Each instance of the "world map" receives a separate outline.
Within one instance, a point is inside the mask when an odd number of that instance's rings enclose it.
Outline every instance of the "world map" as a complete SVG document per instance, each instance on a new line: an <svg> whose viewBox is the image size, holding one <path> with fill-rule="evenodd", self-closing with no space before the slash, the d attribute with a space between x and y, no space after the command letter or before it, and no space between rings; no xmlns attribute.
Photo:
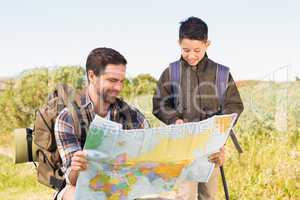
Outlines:
<svg viewBox="0 0 300 200"><path fill-rule="evenodd" d="M76 199L83 199L92 200L96 199L113 200L124 200L141 198L149 196L156 197L167 195L171 193L176 194L181 181L207 182L214 168L214 164L208 161L208 156L213 153L218 152L221 147L225 144L236 118L236 114L228 115L217 115L203 121L187 123L179 125L172 125L164 127L143 129L123 130L121 124L116 123L96 116L90 126L84 148L87 153L89 164L88 169L80 173L76 187Z"/></svg>

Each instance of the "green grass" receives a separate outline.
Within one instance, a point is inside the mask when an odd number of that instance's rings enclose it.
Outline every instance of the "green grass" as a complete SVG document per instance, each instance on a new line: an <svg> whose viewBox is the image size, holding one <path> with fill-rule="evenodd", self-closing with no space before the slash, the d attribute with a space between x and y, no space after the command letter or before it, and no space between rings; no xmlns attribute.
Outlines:
<svg viewBox="0 0 300 200"><path fill-rule="evenodd" d="M275 136L264 136L258 137L250 136L241 138L242 145L244 148L244 152L241 156L236 152L232 144L230 142L227 146L229 157L224 167L228 182L231 199L266 199L275 200L300 199L300 145L299 132L297 133L282 133ZM223 199L223 192L219 192L219 199ZM220 191L222 191L221 182L220 183Z"/></svg>
<svg viewBox="0 0 300 200"><path fill-rule="evenodd" d="M33 164L29 163L15 165L12 158L5 156L0 155L0 198L8 200L26 200L30 199L43 200L49 200L53 194L53 190L46 187L38 183L36 177L36 172L34 168Z"/></svg>
<svg viewBox="0 0 300 200"><path fill-rule="evenodd" d="M300 200L300 126L299 121L300 111L299 98L300 90L299 84L291 85L288 93L289 101L289 131L285 132L279 132L274 129L274 120L272 117L274 114L274 90L270 88L266 90L264 85L255 84L248 88L243 86L241 93L246 107L244 112L240 119L236 128L244 153L239 156L234 148L230 140L226 146L227 152L227 160L224 167L229 189L231 200L261 200ZM21 199L50 199L54 191L36 182L36 172L32 164L14 164L12 158L0 154L0 199L18 200ZM127 100L143 111L153 127L162 125L151 113L151 96L149 95ZM13 149L12 137L10 133L0 133L0 149ZM257 109L259 116L251 110L250 94L258 95L253 97L258 106ZM224 194L221 181L220 179L219 184L218 200L224 199ZM253 93L254 89L259 92Z"/></svg>
<svg viewBox="0 0 300 200"><path fill-rule="evenodd" d="M27 199L36 200L50 200L54 192L55 191L44 186L37 182L35 166L31 163L18 164L14 164L13 155L13 147L14 149L13 137L11 133L2 133L0 136L0 199L11 200L29 200Z"/></svg>

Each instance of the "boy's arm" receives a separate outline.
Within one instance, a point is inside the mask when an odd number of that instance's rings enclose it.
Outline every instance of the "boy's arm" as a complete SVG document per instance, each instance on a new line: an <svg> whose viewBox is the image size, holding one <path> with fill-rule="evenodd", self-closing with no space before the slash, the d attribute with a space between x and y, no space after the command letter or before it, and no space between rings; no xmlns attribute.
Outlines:
<svg viewBox="0 0 300 200"><path fill-rule="evenodd" d="M239 117L242 112L244 108L239 92L237 87L233 79L231 74L229 74L228 86L225 95L223 113L226 114L237 113Z"/></svg>
<svg viewBox="0 0 300 200"><path fill-rule="evenodd" d="M172 103L171 84L169 74L169 68L167 68L162 74L158 82L156 90L152 100L153 105L153 109L152 112L158 119L167 124L174 124L176 120L180 118L178 115L177 110L172 107Z"/></svg>

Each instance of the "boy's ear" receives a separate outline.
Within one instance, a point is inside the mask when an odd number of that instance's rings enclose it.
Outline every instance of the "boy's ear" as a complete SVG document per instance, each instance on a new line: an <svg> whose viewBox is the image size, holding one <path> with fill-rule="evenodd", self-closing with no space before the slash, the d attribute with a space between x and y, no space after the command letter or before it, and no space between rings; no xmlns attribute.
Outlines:
<svg viewBox="0 0 300 200"><path fill-rule="evenodd" d="M206 47L209 47L211 45L211 41L209 40L207 40L206 45Z"/></svg>

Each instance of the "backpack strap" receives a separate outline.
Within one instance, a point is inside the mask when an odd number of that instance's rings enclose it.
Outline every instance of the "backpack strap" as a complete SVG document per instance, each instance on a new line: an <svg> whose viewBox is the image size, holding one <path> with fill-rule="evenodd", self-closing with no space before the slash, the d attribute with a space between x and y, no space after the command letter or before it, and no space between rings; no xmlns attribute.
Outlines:
<svg viewBox="0 0 300 200"><path fill-rule="evenodd" d="M92 120L91 114L89 112L87 108L81 107L81 98L84 96L80 95L77 95L74 100L71 101L71 111L72 117L74 121L74 125L75 133L79 139L80 137L81 139L81 146L83 150L85 140L86 140L87 131L89 124ZM87 121L85 121L83 115L86 115L87 119Z"/></svg>
<svg viewBox="0 0 300 200"><path fill-rule="evenodd" d="M36 168L37 168L37 166L33 159L33 147L32 149L33 144L32 146L33 140L33 130L30 128L26 128L26 134L27 146L28 156L28 160L29 162L33 162Z"/></svg>
<svg viewBox="0 0 300 200"><path fill-rule="evenodd" d="M229 77L229 68L223 65L219 64L217 64L216 77L216 85L217 89L216 91L221 107L221 112L223 112L225 96L226 88L227 90L227 85Z"/></svg>
<svg viewBox="0 0 300 200"><path fill-rule="evenodd" d="M221 107L220 110L222 114L223 112L224 107L225 93L226 93L229 76L229 68L223 65L219 64L217 64L216 76L216 80L217 94ZM239 153L243 153L243 151L241 147L233 130L230 131L230 136L233 143L234 143L235 147Z"/></svg>
<svg viewBox="0 0 300 200"><path fill-rule="evenodd" d="M71 114L72 112L72 116L74 123L74 127L75 135L79 138L81 138L81 148L83 148L83 141L85 141L86 136L86 132L84 128L82 127L85 127L85 122L84 122L82 114L80 108L77 104L76 101L71 101L72 109Z"/></svg>
<svg viewBox="0 0 300 200"><path fill-rule="evenodd" d="M171 100L173 108L176 108L179 103L178 99L179 93L180 82L181 72L181 66L180 68L181 63L180 60L178 60L170 64L169 67L169 75L171 83L171 88L172 98Z"/></svg>

